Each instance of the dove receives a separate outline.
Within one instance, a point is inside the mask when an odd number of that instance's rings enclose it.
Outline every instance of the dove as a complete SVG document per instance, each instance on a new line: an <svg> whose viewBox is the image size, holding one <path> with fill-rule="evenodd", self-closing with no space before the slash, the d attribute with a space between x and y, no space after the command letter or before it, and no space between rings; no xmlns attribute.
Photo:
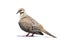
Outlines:
<svg viewBox="0 0 60 41"><path fill-rule="evenodd" d="M21 29L26 32L29 33L25 36L29 36L30 32L32 35L30 36L34 36L34 34L36 34L45 35L43 33L47 34L48 35L54 37L52 38L57 38L55 36L51 34L43 28L44 27L35 20L33 18L26 14L25 9L21 8L17 11L16 15L17 14L20 13L20 19L18 23Z"/></svg>

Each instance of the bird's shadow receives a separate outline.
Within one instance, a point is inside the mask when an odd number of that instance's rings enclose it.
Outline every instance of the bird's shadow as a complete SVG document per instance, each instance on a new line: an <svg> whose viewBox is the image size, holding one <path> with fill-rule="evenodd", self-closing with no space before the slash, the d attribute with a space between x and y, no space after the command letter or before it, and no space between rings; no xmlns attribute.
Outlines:
<svg viewBox="0 0 60 41"><path fill-rule="evenodd" d="M42 37L49 38L46 36L31 36L21 35L17 35L17 37Z"/></svg>
<svg viewBox="0 0 60 41"><path fill-rule="evenodd" d="M17 37L39 37L37 36L31 36L21 35L17 35Z"/></svg>

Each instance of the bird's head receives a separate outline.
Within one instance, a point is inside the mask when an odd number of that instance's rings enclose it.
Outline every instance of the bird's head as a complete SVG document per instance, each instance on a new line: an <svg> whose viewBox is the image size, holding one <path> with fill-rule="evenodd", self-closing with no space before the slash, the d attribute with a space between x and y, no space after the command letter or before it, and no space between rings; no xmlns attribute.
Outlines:
<svg viewBox="0 0 60 41"><path fill-rule="evenodd" d="M22 8L20 8L17 12L16 14L21 13L19 14L24 14L25 12L26 11Z"/></svg>

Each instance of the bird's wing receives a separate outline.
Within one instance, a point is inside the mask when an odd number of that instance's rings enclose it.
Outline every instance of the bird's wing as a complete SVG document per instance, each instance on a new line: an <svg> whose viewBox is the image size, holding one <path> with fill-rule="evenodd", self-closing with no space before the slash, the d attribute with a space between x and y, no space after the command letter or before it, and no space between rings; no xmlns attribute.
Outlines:
<svg viewBox="0 0 60 41"><path fill-rule="evenodd" d="M24 17L22 20L21 18L21 22L23 22L22 26L23 25L26 26L26 29L28 25L30 31L33 32L31 31L36 32L36 31L39 32L37 31L41 32L40 31L38 28L38 24L34 19L29 16Z"/></svg>
<svg viewBox="0 0 60 41"><path fill-rule="evenodd" d="M40 30L35 26L33 26L28 23L24 22L22 22L18 24L20 25L20 26L22 30L23 30L30 33L40 34L43 35L42 31L41 33Z"/></svg>
<svg viewBox="0 0 60 41"><path fill-rule="evenodd" d="M26 17L32 22L33 26L35 26L39 25L39 23L31 17L29 16Z"/></svg>
<svg viewBox="0 0 60 41"><path fill-rule="evenodd" d="M38 32L39 33L40 31L40 34L43 34L40 29L41 27L41 26L37 21L32 18L33 17L28 16L28 17L32 23L32 28L34 32ZM40 26L40 27L39 28L39 26Z"/></svg>

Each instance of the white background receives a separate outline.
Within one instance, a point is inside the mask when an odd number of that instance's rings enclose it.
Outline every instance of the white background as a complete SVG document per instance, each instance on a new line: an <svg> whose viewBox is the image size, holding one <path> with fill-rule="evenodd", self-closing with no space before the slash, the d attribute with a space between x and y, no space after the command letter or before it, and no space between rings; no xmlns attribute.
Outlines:
<svg viewBox="0 0 60 41"><path fill-rule="evenodd" d="M0 0L0 41L59 41L60 39L60 0ZM35 35L35 37L26 37L21 35L26 35L27 33L23 31L19 28L18 22L20 18L20 15L15 13L17 12L19 8L23 8L27 11L25 12L32 17L41 24L42 24L45 29L49 32L57 37L57 39L53 39L53 38L45 34L44 36L39 35Z"/></svg>

